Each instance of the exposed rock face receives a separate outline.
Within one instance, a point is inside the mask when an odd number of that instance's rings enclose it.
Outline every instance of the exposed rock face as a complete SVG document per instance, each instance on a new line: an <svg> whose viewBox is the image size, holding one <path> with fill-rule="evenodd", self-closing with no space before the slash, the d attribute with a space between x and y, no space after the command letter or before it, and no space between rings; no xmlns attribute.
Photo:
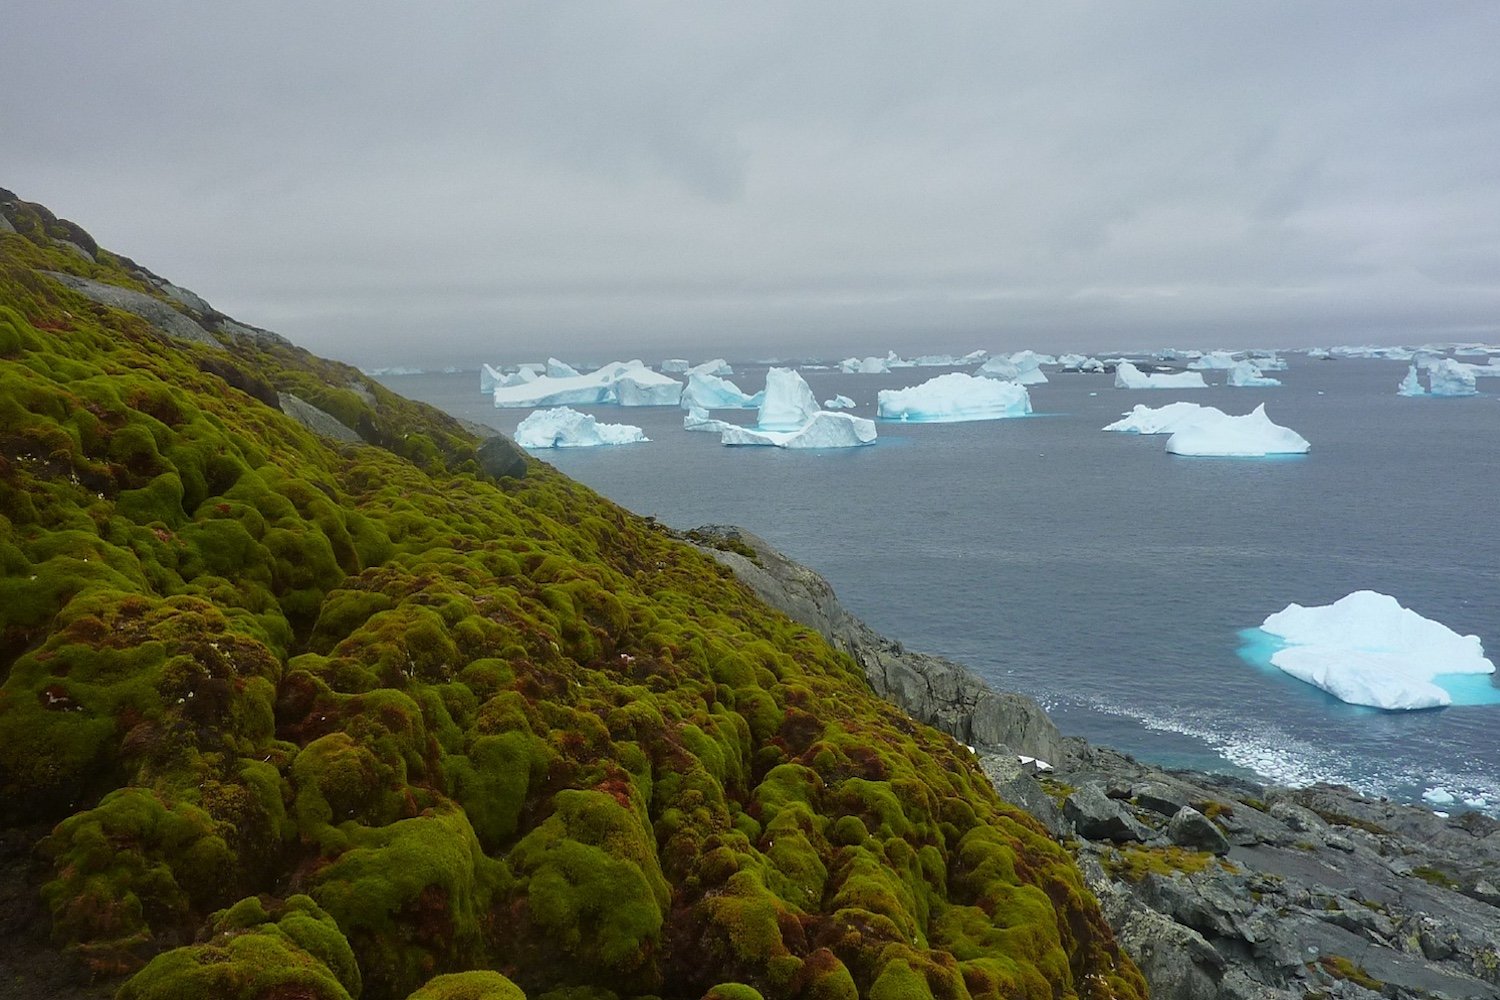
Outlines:
<svg viewBox="0 0 1500 1000"><path fill-rule="evenodd" d="M771 606L821 633L832 645L850 654L863 669L874 689L918 719L950 734L965 744L1009 750L1050 761L1061 752L1061 735L1036 702L1019 694L995 692L963 665L940 657L911 652L876 632L843 608L827 581L816 572L784 556L759 537L732 526L706 526L690 534L708 552L735 571L736 576Z"/></svg>
<svg viewBox="0 0 1500 1000"><path fill-rule="evenodd" d="M354 430L348 427L326 412L289 393L278 393L279 408L286 414L316 433L334 440L349 443L359 443L363 440Z"/></svg>
<svg viewBox="0 0 1500 1000"><path fill-rule="evenodd" d="M61 272L44 271L44 273L95 302L131 313L143 319L165 335L178 339L219 346L219 340L192 319L163 302L148 295L128 289Z"/></svg>
<svg viewBox="0 0 1500 1000"><path fill-rule="evenodd" d="M1006 748L981 755L986 774L1005 798L1030 812L1058 839L1075 845L1079 864L1122 946L1140 966L1157 1000L1280 1000L1316 995L1354 1000L1427 996L1497 1000L1500 990L1500 823L1474 813L1446 819L1424 809L1368 799L1346 788L1322 785L1297 790L1261 785L1230 776L1162 770L1077 739L1062 739L1038 706L1021 696L996 694L958 663L903 650L844 611L824 578L776 552L754 534L715 526L691 533L768 603L819 632L862 664L874 688L916 716L968 742ZM1056 763L1056 771L1034 776L1015 756L1018 751Z"/></svg>

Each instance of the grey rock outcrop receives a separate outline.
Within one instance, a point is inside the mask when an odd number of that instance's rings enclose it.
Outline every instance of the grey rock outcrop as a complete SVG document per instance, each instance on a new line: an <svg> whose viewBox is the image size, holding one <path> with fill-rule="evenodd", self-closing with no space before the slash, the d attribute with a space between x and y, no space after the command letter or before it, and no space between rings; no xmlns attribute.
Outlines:
<svg viewBox="0 0 1500 1000"><path fill-rule="evenodd" d="M0 212L0 233L16 233L15 228L3 212Z"/></svg>
<svg viewBox="0 0 1500 1000"><path fill-rule="evenodd" d="M287 393L278 393L278 399L282 412L319 435L345 443L360 443L362 440L357 432L343 424L331 415L294 395Z"/></svg>
<svg viewBox="0 0 1500 1000"><path fill-rule="evenodd" d="M527 467L527 457L525 452L510 438L502 434L493 434L483 442L477 452L477 459L482 471L493 479L508 477L520 479L526 475Z"/></svg>
<svg viewBox="0 0 1500 1000"><path fill-rule="evenodd" d="M910 651L876 632L842 607L829 583L816 572L784 556L759 537L738 528L709 525L689 533L689 539L727 566L766 603L817 631L835 647L846 652L861 666L875 691L905 709L911 716L946 732L968 745L1007 749L1049 761L1061 754L1062 736L1037 703L1021 694L996 692L963 665L941 657ZM753 559L724 546L732 546L753 551Z"/></svg>
<svg viewBox="0 0 1500 1000"><path fill-rule="evenodd" d="M209 332L192 319L162 301L140 292L61 272L41 271L45 274L95 302L131 313L141 318L165 335L177 339L201 343L216 347L220 346L219 341Z"/></svg>

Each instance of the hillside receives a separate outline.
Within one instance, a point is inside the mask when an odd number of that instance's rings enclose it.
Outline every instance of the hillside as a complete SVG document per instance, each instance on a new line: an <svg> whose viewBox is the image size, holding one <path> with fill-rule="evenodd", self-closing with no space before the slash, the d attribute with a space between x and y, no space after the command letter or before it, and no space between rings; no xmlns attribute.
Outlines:
<svg viewBox="0 0 1500 1000"><path fill-rule="evenodd" d="M319 1000L339 998L855 998L1143 997L1144 980L1119 950L1073 860L1032 817L1000 800L969 751L879 699L849 656L761 602L714 560L539 463L268 332L235 321L34 204L0 190L0 827L12 849L0 903L0 996L68 995L90 982L127 1000L209 996ZM21 933L28 906L44 914L44 927Z"/></svg>

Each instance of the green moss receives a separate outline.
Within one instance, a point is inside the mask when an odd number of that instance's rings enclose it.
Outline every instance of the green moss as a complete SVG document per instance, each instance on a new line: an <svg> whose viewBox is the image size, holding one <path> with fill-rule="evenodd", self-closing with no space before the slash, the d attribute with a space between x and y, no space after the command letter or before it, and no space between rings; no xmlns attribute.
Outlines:
<svg viewBox="0 0 1500 1000"><path fill-rule="evenodd" d="M530 995L565 1000L702 995L731 982L768 999L847 1000L859 994L1046 998L1107 992L1126 1000L1144 996L1144 982L1118 950L1069 856L1031 821L1001 803L968 754L873 696L854 661L757 601L708 556L535 462L525 478L497 484L477 474L474 438L450 419L285 343L227 334L222 348L165 342L137 318L91 303L38 272L62 269L146 291L135 266L101 250L92 264L54 245L46 216L26 208L26 234L0 238L0 820L60 823L46 847L57 868L47 896L59 945L76 948L101 976L122 972L179 940L128 985L143 998L210 992L396 1000L475 968L495 969ZM356 428L365 445L332 445L283 416L274 390L293 392ZM275 900L290 885L307 890L316 914Z"/></svg>
<svg viewBox="0 0 1500 1000"><path fill-rule="evenodd" d="M1438 887L1450 889L1459 889L1459 883L1448 874L1438 869L1427 866L1417 866L1410 871L1412 875Z"/></svg>
<svg viewBox="0 0 1500 1000"><path fill-rule="evenodd" d="M1195 874L1206 870L1215 857L1210 853L1191 850L1173 845L1165 847L1141 847L1133 845L1124 845L1110 851L1101 859L1105 868L1113 877L1132 882L1141 882L1149 873L1169 877L1176 873Z"/></svg>
<svg viewBox="0 0 1500 1000"><path fill-rule="evenodd" d="M351 950L332 920L308 896L292 896L283 903L274 901L268 908L263 900L252 896L213 917L209 939L204 943L176 949L160 955L122 987L118 1000L197 1000L208 996L230 1000L262 1000L269 997L296 997L300 1000L348 1000L361 994L361 979Z"/></svg>
<svg viewBox="0 0 1500 1000"><path fill-rule="evenodd" d="M1348 981L1371 991L1380 992L1384 989L1385 984L1367 973L1348 958L1336 955L1327 955L1319 958L1316 963L1322 970L1335 978Z"/></svg>
<svg viewBox="0 0 1500 1000"><path fill-rule="evenodd" d="M495 972L485 971L473 971L437 976L409 996L408 1000L526 1000L526 994L507 978Z"/></svg>

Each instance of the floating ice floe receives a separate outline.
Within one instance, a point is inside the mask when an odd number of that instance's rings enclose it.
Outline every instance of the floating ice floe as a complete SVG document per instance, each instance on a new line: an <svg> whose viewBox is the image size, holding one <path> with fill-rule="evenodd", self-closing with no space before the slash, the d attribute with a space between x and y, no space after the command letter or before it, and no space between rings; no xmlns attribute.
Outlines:
<svg viewBox="0 0 1500 1000"><path fill-rule="evenodd" d="M1397 394L1401 396L1410 397L1422 396L1427 394L1427 390L1422 386L1419 378L1417 366L1413 364L1409 368L1405 377L1398 383Z"/></svg>
<svg viewBox="0 0 1500 1000"><path fill-rule="evenodd" d="M600 424L592 414L585 414L564 406L534 411L518 425L514 438L517 444L529 449L588 447L628 444L648 441L640 427L621 424Z"/></svg>
<svg viewBox="0 0 1500 1000"><path fill-rule="evenodd" d="M1127 389L1179 389L1206 388L1207 384L1199 372L1164 373L1143 373L1131 362L1122 362L1116 367L1115 380L1115 387Z"/></svg>
<svg viewBox="0 0 1500 1000"><path fill-rule="evenodd" d="M687 387L681 393L680 405L686 410L696 406L703 409L750 408L759 407L764 393L757 393L753 396L745 393L734 383L714 375L693 370L688 373Z"/></svg>
<svg viewBox="0 0 1500 1000"><path fill-rule="evenodd" d="M840 394L830 399L824 401L824 408L830 410L847 409L852 408L856 405L854 401L848 397Z"/></svg>
<svg viewBox="0 0 1500 1000"><path fill-rule="evenodd" d="M758 413L757 425L751 428L725 423L719 428L722 444L734 446L749 445L801 449L856 447L873 443L877 435L874 421L849 414L820 410L810 388L800 374L792 369L773 367L767 370L767 381Z"/></svg>
<svg viewBox="0 0 1500 1000"><path fill-rule="evenodd" d="M1443 786L1438 786L1425 790L1421 796L1423 800L1436 805L1452 805L1457 801L1456 797Z"/></svg>
<svg viewBox="0 0 1500 1000"><path fill-rule="evenodd" d="M653 372L638 360L628 362L615 362L589 373L570 377L539 377L524 385L495 386L492 397L496 408L613 404L627 406L678 405L683 384L668 376Z"/></svg>
<svg viewBox="0 0 1500 1000"><path fill-rule="evenodd" d="M1309 442L1295 431L1272 422L1266 414L1263 403L1249 414L1204 420L1184 427L1174 432L1166 444L1166 452L1183 456L1206 457L1260 457L1283 454L1301 454L1309 451Z"/></svg>
<svg viewBox="0 0 1500 1000"><path fill-rule="evenodd" d="M1450 705L1454 698L1435 679L1445 675L1495 673L1494 665L1485 655L1479 636L1460 634L1401 605L1394 597L1366 590L1353 593L1328 606L1306 607L1295 604L1267 617L1259 628L1283 644L1270 657L1270 663L1290 675L1318 687L1348 703L1390 710L1418 709Z"/></svg>
<svg viewBox="0 0 1500 1000"><path fill-rule="evenodd" d="M1234 387L1276 387L1282 384L1280 380L1263 375L1260 369L1250 361L1246 360L1233 363L1228 370L1227 385Z"/></svg>
<svg viewBox="0 0 1500 1000"><path fill-rule="evenodd" d="M1214 407L1181 401L1154 408L1138 403L1120 419L1104 427L1104 431L1131 433L1144 435L1171 434L1192 425L1212 420L1222 420L1228 415Z"/></svg>
<svg viewBox="0 0 1500 1000"><path fill-rule="evenodd" d="M877 396L877 413L881 418L915 422L952 422L995 419L1023 416L1032 412L1029 395L1025 387L1015 382L984 378L956 372L938 376L917 386L896 390L881 390Z"/></svg>

